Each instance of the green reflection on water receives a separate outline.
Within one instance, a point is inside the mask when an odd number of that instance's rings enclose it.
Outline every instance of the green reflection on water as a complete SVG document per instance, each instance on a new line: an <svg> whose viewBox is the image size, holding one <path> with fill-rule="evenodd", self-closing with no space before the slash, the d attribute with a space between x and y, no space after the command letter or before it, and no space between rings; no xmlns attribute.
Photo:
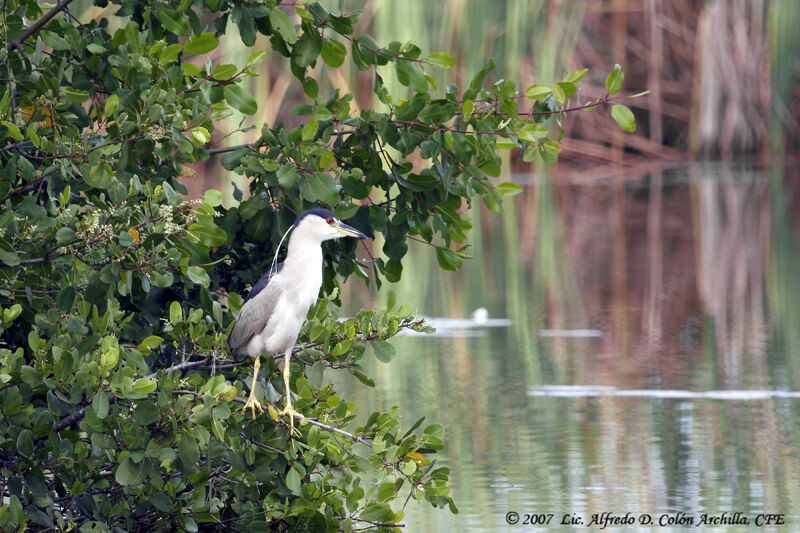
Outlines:
<svg viewBox="0 0 800 533"><path fill-rule="evenodd" d="M512 327L457 330L433 337L404 337L394 340L399 355L388 365L371 361L364 370L377 381L374 390L346 380L336 385L367 411L399 405L409 425L422 415L447 427L446 454L459 516L409 504L406 521L410 531L507 531L505 512L571 514L588 521L592 513L686 513L696 518L702 513L741 512L752 521L758 513L784 513L793 528L800 524L796 511L800 502L800 399L718 399L597 396L590 393L573 397L531 396L531 387L553 385L612 386L618 389L747 390L798 390L796 365L800 350L800 298L797 215L800 181L797 169L756 170L697 164L626 182L585 184L543 181L530 186L498 217L475 212L471 261L456 275L439 271L431 248L411 247L402 282L392 287L400 302L412 301L423 315L464 318L479 306L487 308L490 316L513 319ZM370 295L351 282L343 292L350 307L379 305L385 294ZM601 330L602 337L541 336L542 330ZM748 530L746 526L725 526L726 530ZM548 529L572 530L554 523Z"/></svg>

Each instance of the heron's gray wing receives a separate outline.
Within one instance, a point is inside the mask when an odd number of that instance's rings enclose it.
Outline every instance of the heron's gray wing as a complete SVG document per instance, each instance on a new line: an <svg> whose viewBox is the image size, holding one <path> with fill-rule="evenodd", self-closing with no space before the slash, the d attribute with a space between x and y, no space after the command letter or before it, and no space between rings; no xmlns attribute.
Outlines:
<svg viewBox="0 0 800 533"><path fill-rule="evenodd" d="M246 302L253 298L258 294L265 288L266 288L273 276L281 271L285 263L280 262L266 274L262 276L252 288L247 295L243 301Z"/></svg>
<svg viewBox="0 0 800 533"><path fill-rule="evenodd" d="M282 263L273 271L263 276L253 287L246 297L237 317L233 327L228 337L228 344L231 350L235 352L244 347L253 336L261 332L265 327L274 310L274 306L278 298L278 288L276 283L270 283L273 276L282 267Z"/></svg>

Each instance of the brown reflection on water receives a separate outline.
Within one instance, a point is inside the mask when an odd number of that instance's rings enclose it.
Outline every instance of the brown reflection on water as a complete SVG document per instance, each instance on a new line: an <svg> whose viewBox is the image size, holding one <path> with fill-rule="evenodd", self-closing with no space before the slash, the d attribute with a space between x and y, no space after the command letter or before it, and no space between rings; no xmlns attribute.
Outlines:
<svg viewBox="0 0 800 533"><path fill-rule="evenodd" d="M662 388L687 386L686 378L697 364L710 365L715 371L691 386L732 388L741 387L768 387L765 359L770 330L766 315L769 304L766 297L773 257L773 218L796 188L797 172L786 177L787 190L771 193L771 180L761 172L694 166L684 169L663 171L638 180L616 180L604 185L557 181L527 190L517 202L520 241L519 250L534 285L544 283L544 302L530 304L541 309L541 315L531 314L533 328L543 316L543 327L555 329L587 328L603 330L602 340L591 343L591 356L584 361L587 375L613 375L614 385L634 388L649 384ZM551 343L555 358L568 361L575 342L558 338ZM552 227L554 235L543 234Z"/></svg>

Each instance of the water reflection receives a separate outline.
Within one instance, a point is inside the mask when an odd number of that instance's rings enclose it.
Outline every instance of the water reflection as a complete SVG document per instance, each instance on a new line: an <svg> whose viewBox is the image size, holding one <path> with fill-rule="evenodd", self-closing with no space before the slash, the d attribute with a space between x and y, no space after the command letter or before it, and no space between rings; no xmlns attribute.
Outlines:
<svg viewBox="0 0 800 533"><path fill-rule="evenodd" d="M400 405L410 423L422 415L447 427L447 462L460 515L409 504L406 521L410 531L509 531L505 513L554 513L549 529L575 530L574 526L559 525L563 517L588 521L593 513L646 513L678 522L682 512L697 524L703 512L727 520L718 530L749 530L731 517L738 511L753 524L758 513L782 513L792 528L800 522L800 404L797 380L800 333L799 224L796 214L800 176L795 168L759 170L693 164L637 179L587 183L562 177L530 184L501 217L474 214L473 259L456 275L439 272L430 249L411 249L402 282L393 287L400 302L413 301L423 315L467 319L471 311L485 306L490 318L510 319L509 327L477 328L484 335L396 338L397 356L388 366L372 361L365 370L377 381L374 390L349 381L336 384L365 411ZM356 295L348 307L380 305L382 299L351 283L344 295Z"/></svg>

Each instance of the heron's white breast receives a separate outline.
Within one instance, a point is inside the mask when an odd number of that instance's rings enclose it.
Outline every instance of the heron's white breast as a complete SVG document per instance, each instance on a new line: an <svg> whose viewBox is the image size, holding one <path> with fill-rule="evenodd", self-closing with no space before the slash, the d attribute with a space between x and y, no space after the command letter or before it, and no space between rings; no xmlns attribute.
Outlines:
<svg viewBox="0 0 800 533"><path fill-rule="evenodd" d="M269 284L276 283L279 295L270 318L262 332L253 336L248 346L248 353L252 356L263 354L284 352L294 345L310 308L316 302L322 282L322 255L321 248L303 253L296 253L287 258L281 271L273 277Z"/></svg>

